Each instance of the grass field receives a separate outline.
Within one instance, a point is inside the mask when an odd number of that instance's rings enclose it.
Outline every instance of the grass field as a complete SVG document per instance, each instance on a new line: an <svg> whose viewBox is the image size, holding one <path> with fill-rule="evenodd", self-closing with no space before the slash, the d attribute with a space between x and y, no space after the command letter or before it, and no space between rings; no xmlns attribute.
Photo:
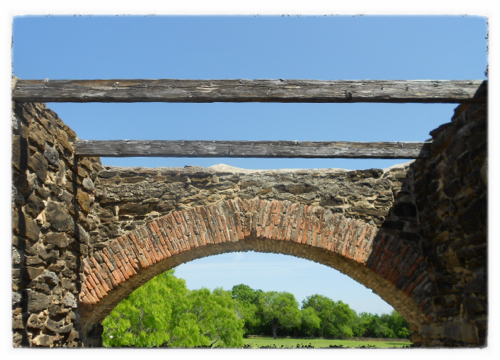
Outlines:
<svg viewBox="0 0 500 360"><path fill-rule="evenodd" d="M409 342L404 342L366 341L344 340L314 339L291 339L279 338L275 340L270 337L261 337L257 338L248 338L244 339L245 345L255 348L267 347L286 348L297 348L297 344L301 347L328 348L330 345L337 346L341 346L347 348L373 347L380 348L401 348L412 344Z"/></svg>

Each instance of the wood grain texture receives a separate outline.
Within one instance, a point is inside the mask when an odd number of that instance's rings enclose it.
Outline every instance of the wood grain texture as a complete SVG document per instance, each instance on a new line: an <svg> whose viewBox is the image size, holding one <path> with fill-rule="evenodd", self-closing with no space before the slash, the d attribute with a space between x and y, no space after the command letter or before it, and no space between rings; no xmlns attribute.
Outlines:
<svg viewBox="0 0 500 360"><path fill-rule="evenodd" d="M301 80L177 80L170 79L154 80L18 80L12 94L14 101L27 102L185 102L189 103L232 102L265 102L332 103L348 103L367 102L390 103L450 103L485 102L487 82L480 80L416 80L408 81L378 80L343 81Z"/></svg>
<svg viewBox="0 0 500 360"><path fill-rule="evenodd" d="M76 156L127 157L217 157L224 158L228 157L247 158L369 158L402 159L430 158L430 143L416 142L328 142L324 141L312 142L288 141L186 141L150 140L146 141L134 140L114 140L108 141L86 140L76 140L74 146Z"/></svg>

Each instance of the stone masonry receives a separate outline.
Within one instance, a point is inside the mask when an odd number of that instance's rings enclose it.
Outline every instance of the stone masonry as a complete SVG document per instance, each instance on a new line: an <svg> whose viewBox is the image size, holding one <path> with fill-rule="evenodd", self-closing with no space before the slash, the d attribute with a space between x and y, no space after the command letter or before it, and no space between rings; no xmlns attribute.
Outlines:
<svg viewBox="0 0 500 360"><path fill-rule="evenodd" d="M427 270L433 283L432 298L435 316L430 325L422 328L420 333L415 335L414 339L427 338L426 346L460 346L464 343L486 345L487 327L487 185L488 181L487 166L487 107L483 105L462 105L456 109L451 123L447 123L430 133L433 139L432 158L427 161L415 161L411 167L415 175L415 195L419 224L420 246L427 262Z"/></svg>
<svg viewBox="0 0 500 360"><path fill-rule="evenodd" d="M221 166L209 168L131 168L103 167L98 158L74 158L72 144L77 135L42 103L13 104L13 186L12 205L13 227L13 346L78 347L100 346L101 321L121 299L158 273L193 259L233 251L257 251L282 253L309 259L340 270L377 293L400 312L412 325L414 343L421 346L480 346L486 343L486 108L479 106L459 107L453 121L430 133L434 139L432 160L420 160L383 170L374 169L350 171L338 169L252 171Z"/></svg>
<svg viewBox="0 0 500 360"><path fill-rule="evenodd" d="M85 283L80 294L83 310L84 328L100 322L128 294L143 283L167 269L193 259L230 251L255 251L287 254L312 260L337 269L370 288L390 303L411 323L414 331L427 322L427 317L432 317L430 305L427 300L431 286L422 257L412 245L361 220L351 219L318 206L298 204L288 201L244 200L236 199L219 202L215 205L190 208L161 217L112 241L103 249L95 252L89 259L84 259Z"/></svg>
<svg viewBox="0 0 500 360"><path fill-rule="evenodd" d="M13 339L14 346L61 346L74 347L79 346L79 303L78 298L81 288L79 275L81 260L89 254L90 226L88 215L95 198L93 183L101 167L99 159L81 159L76 167L72 144L77 135L43 104L14 104L12 119L13 136L12 171L13 180L12 197L12 226L13 230L12 255L12 293Z"/></svg>

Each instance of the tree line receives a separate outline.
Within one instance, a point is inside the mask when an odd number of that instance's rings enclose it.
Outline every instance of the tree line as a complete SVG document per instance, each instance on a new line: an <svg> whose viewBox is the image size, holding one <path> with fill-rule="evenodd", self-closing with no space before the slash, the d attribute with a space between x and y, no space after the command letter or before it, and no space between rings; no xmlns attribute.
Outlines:
<svg viewBox="0 0 500 360"><path fill-rule="evenodd" d="M306 298L300 307L293 294L286 292L281 292L256 290L242 284L234 286L230 292L219 288L212 291L205 288L198 290L188 290L184 280L175 277L173 269L159 275L136 290L119 303L103 322L103 346L108 347L242 347L244 335L285 336L308 338L322 337L331 338L366 337L397 338L406 338L409 334L407 322L395 311L390 314L377 315L366 313L358 314L342 301L334 301L322 295L313 295Z"/></svg>
<svg viewBox="0 0 500 360"><path fill-rule="evenodd" d="M236 310L238 317L244 320L244 329L246 334L266 335L275 337L280 336L319 338L339 338L343 339L351 337L406 338L410 335L408 322L398 313L394 311L390 314L376 315L378 314L362 313L358 314L342 301L335 301L323 295L313 295L306 298L300 307L293 294L286 292L282 292L255 290L246 285L241 284L233 287L231 293L236 302Z"/></svg>

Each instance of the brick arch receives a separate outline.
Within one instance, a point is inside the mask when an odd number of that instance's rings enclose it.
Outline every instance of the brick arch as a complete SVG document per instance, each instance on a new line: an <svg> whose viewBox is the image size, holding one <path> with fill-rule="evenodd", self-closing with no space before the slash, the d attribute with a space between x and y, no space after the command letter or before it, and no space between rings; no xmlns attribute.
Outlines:
<svg viewBox="0 0 500 360"><path fill-rule="evenodd" d="M239 251L250 251L280 253L308 259L337 269L370 289L391 305L411 324L412 330L417 330L433 318L430 294L430 283L422 256L414 246L360 220L351 219L318 206L311 206L283 201L247 200L237 199L220 201L217 205L187 209L169 214L110 242L108 246L83 261L83 271L85 276L79 298L82 327L86 330L101 322L118 303L137 288L162 272L189 261L211 255ZM325 286L335 286L326 279Z"/></svg>

